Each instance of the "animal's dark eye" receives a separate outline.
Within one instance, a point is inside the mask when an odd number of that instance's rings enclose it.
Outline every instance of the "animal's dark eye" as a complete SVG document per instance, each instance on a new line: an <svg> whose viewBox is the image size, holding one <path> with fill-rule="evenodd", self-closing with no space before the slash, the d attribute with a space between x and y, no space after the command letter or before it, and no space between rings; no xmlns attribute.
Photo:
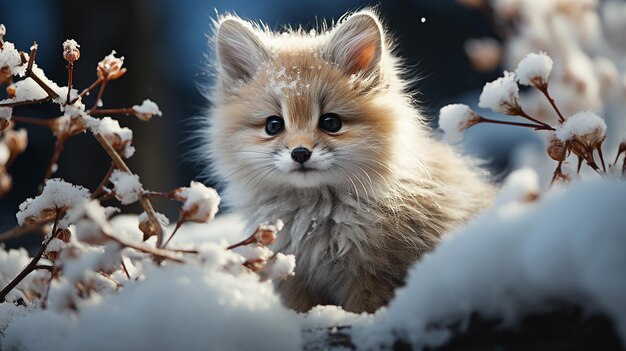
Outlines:
<svg viewBox="0 0 626 351"><path fill-rule="evenodd" d="M267 118L265 126L265 130L268 135L276 135L283 131L284 129L284 121L281 117L275 116L271 116Z"/></svg>
<svg viewBox="0 0 626 351"><path fill-rule="evenodd" d="M337 132L341 129L342 125L341 119L337 114L333 113L324 113L320 118L319 125L322 130L333 133Z"/></svg>

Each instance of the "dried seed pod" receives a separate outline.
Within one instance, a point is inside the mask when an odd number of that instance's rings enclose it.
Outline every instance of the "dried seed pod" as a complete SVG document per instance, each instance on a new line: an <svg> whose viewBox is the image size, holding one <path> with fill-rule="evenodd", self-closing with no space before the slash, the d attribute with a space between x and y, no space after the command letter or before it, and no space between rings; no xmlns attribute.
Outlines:
<svg viewBox="0 0 626 351"><path fill-rule="evenodd" d="M13 76L9 67L7 66L3 66L5 67L0 68L0 84L6 84L11 82Z"/></svg>
<svg viewBox="0 0 626 351"><path fill-rule="evenodd" d="M244 263L244 266L255 272L261 271L266 264L267 262L266 260L259 258L255 259L249 260Z"/></svg>
<svg viewBox="0 0 626 351"><path fill-rule="evenodd" d="M11 157L15 157L23 152L26 148L28 144L28 135L26 129L21 129L17 131L10 129L5 131L4 137L4 141L11 153Z"/></svg>
<svg viewBox="0 0 626 351"><path fill-rule="evenodd" d="M58 239L66 243L70 241L71 235L71 231L68 229L62 229L58 232L57 237Z"/></svg>
<svg viewBox="0 0 626 351"><path fill-rule="evenodd" d="M120 77L126 73L126 68L122 68L124 57L115 57L116 52L114 49L110 54L106 56L103 60L98 63L97 70L98 77L103 80L112 80L116 79Z"/></svg>
<svg viewBox="0 0 626 351"><path fill-rule="evenodd" d="M16 89L15 84L11 84L6 87L7 98L10 98L8 99L14 98L16 93Z"/></svg>
<svg viewBox="0 0 626 351"><path fill-rule="evenodd" d="M549 157L556 161L560 161L565 159L565 155L567 151L563 142L555 136L553 135L549 138L549 142L547 150Z"/></svg>
<svg viewBox="0 0 626 351"><path fill-rule="evenodd" d="M65 60L71 63L72 63L79 59L80 57L80 52L78 48L81 46L73 39L67 39L63 44L63 56Z"/></svg>

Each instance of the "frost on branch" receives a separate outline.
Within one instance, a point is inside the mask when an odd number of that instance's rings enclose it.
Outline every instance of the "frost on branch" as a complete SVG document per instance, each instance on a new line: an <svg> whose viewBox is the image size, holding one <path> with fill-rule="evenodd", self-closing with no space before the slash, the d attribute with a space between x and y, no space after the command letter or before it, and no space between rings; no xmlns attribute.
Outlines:
<svg viewBox="0 0 626 351"><path fill-rule="evenodd" d="M451 104L441 108L439 116L439 127L444 133L444 140L451 143L459 142L462 138L462 131L472 126L480 121L480 117L465 104Z"/></svg>
<svg viewBox="0 0 626 351"><path fill-rule="evenodd" d="M215 190L206 186L199 182L192 181L189 187L184 187L176 189L173 194L176 200L183 202L182 211L182 215L186 220L203 223L213 219L218 210L218 207L221 200L219 196Z"/></svg>
<svg viewBox="0 0 626 351"><path fill-rule="evenodd" d="M601 142L605 137L607 126L603 119L592 111L582 111L570 117L556 130L556 137L563 142L570 140L575 137L579 138L589 145L594 146Z"/></svg>
<svg viewBox="0 0 626 351"><path fill-rule="evenodd" d="M128 158L132 157L136 149L131 144L133 136L133 132L129 128L121 127L118 121L113 119L110 117L104 117L101 119L96 121L91 127L92 131L101 135L109 141L115 150L119 152L123 157Z"/></svg>
<svg viewBox="0 0 626 351"><path fill-rule="evenodd" d="M524 57L519 63L515 72L517 78L520 84L530 86L534 86L540 89L545 89L547 85L549 75L553 66L553 61L547 54L540 52L539 54L531 53Z"/></svg>
<svg viewBox="0 0 626 351"><path fill-rule="evenodd" d="M126 73L126 68L122 68L124 61L124 57L116 57L117 52L114 49L110 54L106 56L103 60L98 63L98 68L97 70L98 78L104 80L112 80L116 79L120 77Z"/></svg>
<svg viewBox="0 0 626 351"><path fill-rule="evenodd" d="M139 176L118 170L114 170L111 175L110 180L114 186L113 190L117 199L124 205L130 204L137 201L141 195L143 191L142 185L139 180Z"/></svg>
<svg viewBox="0 0 626 351"><path fill-rule="evenodd" d="M495 112L499 112L507 114L517 115L519 110L521 109L519 99L519 88L516 82L516 78L514 73L505 71L503 76L492 82L485 84L482 92L479 98L479 107L488 108Z"/></svg>
<svg viewBox="0 0 626 351"><path fill-rule="evenodd" d="M162 114L157 104L149 99L145 99L141 105L134 105L132 108L136 117L143 121L147 121L151 120L153 116L161 116Z"/></svg>
<svg viewBox="0 0 626 351"><path fill-rule="evenodd" d="M80 53L79 49L80 45L74 40L72 39L68 39L62 44L63 48L63 56L65 60L69 62L73 62L79 59L80 55Z"/></svg>
<svg viewBox="0 0 626 351"><path fill-rule="evenodd" d="M552 175L551 184L557 181L568 181L579 174L583 163L600 175L607 175L608 171L613 175L626 172L626 159L621 167L617 165L621 151L619 151L613 164L606 164L602 148L607 136L607 126L603 118L588 110L580 111L567 118L562 113L555 100L548 91L548 80L553 64L552 59L543 53L538 54L530 53L518 65L517 73L520 83L530 85L540 92L553 109L558 119L554 124L543 121L526 113L520 104L519 89L515 80L516 75L505 71L504 76L493 82L486 84L480 97L479 106L509 115L516 115L530 122L489 119L475 113L468 106L461 104L448 105L441 109L439 121L440 127L444 132L444 139L453 143L462 139L461 131L478 123L488 123L529 128L539 131L548 131L546 138L547 145L546 149L547 155L558 163ZM574 173L568 170L575 169L567 163L567 159L573 153L578 160Z"/></svg>
<svg viewBox="0 0 626 351"><path fill-rule="evenodd" d="M19 211L16 216L19 226L31 222L38 222L52 219L56 210L66 210L82 202L90 197L90 192L86 188L68 183L60 179L51 179L47 181L41 194L37 197L28 199L19 205Z"/></svg>

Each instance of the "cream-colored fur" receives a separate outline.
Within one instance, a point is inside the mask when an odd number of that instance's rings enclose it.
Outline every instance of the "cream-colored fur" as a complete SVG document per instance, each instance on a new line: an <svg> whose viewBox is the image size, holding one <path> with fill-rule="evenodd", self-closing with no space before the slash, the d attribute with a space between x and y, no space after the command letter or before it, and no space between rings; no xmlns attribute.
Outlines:
<svg viewBox="0 0 626 351"><path fill-rule="evenodd" d="M374 311L389 301L395 288L402 285L409 267L438 243L442 235L464 222L491 202L493 189L470 164L451 148L432 137L419 112L405 91L405 83L400 76L398 59L393 55L379 19L373 11L365 10L344 17L333 29L314 34L294 29L278 34L230 15L218 20L215 39L219 74L211 98L213 105L207 139L214 171L226 184L224 196L228 204L247 217L251 229L263 221L281 219L286 223L275 245L277 251L296 254L296 275L277 285L285 304L301 312L319 304L337 304L353 312ZM336 113L344 125L336 134L320 131L319 118L324 113ZM296 146L312 150L308 172L298 171L301 165L291 159L290 153ZM265 122L270 115L284 118L285 131L273 136L265 133Z"/></svg>

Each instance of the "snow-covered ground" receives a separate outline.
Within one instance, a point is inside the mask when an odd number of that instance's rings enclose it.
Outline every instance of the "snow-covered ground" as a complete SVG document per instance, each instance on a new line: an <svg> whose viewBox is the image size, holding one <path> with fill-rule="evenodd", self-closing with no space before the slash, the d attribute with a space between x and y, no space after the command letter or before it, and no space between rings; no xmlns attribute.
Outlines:
<svg viewBox="0 0 626 351"><path fill-rule="evenodd" d="M35 304L25 307L7 303L0 304L0 350L85 349L105 350L119 348L142 350L169 349L216 349L225 350L252 349L265 350L300 349L303 343L323 345L324 329L349 325L352 342L360 349L375 349L392 346L397 337L419 347L440 345L450 337L449 325L467 322L472 313L513 324L528 313L548 310L554 300L573 303L589 311L605 314L613 320L622 339L626 341L626 278L623 269L626 265L626 217L622 215L626 207L626 182L607 179L577 181L566 187L557 186L537 198L539 188L536 173L525 168L509 176L494 206L463 228L448 236L441 245L413 268L406 286L399 291L388 307L370 315L348 313L335 306L318 307L306 314L298 314L283 307L271 284L240 266L241 256L225 249L224 240L231 244L245 237L243 221L234 215L219 216L209 225L194 224L182 229L172 242L173 247L196 247L205 260L181 264L170 262L157 266L144 259L129 269L131 277L142 276L138 279L124 280L122 289L111 289L80 299L75 307L70 309L57 301L64 288L61 283L52 285L50 308L43 310ZM0 250L0 281L4 282L28 261L25 252ZM129 237L141 237L135 216L121 216L112 222L115 228L130 231Z"/></svg>

